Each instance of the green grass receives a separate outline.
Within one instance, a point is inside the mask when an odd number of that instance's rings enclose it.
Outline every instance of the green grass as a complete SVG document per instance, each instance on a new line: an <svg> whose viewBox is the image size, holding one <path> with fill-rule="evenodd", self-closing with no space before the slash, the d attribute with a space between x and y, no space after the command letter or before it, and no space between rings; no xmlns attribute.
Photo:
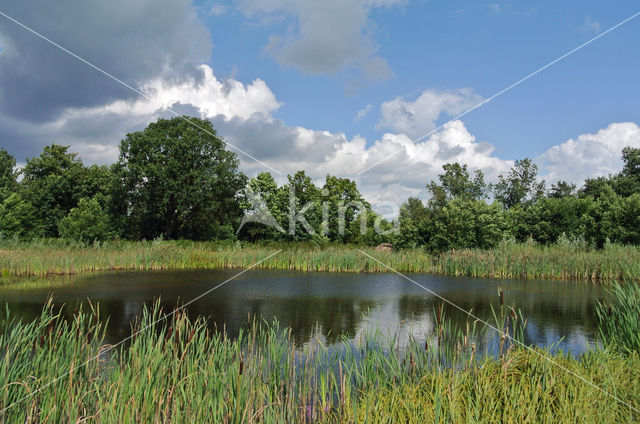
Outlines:
<svg viewBox="0 0 640 424"><path fill-rule="evenodd" d="M640 286L635 284L628 284L623 286L616 284L611 290L612 298L616 300L610 303L600 302L596 309L601 339L606 341L607 343L623 352L632 351L640 351Z"/></svg>
<svg viewBox="0 0 640 424"><path fill-rule="evenodd" d="M232 423L247 422L415 422L486 423L505 422L544 423L585 422L589 423L638 422L640 415L558 368L534 353L506 343L497 359L477 352L474 343L487 335L480 328L453 329L437 310L437 339L425 344L411 343L403 350L396 349L396 341L371 330L355 343L344 342L341 349L330 350L319 342L297 347L289 332L276 324L253 323L232 340L223 333L209 331L203 319L193 321L180 314L137 335L127 347L120 347L94 360L98 352L104 352L104 326L97 319L98 309L77 312L72 322L61 320L49 303L35 322L6 324L0 331L0 410L25 397L30 396L0 415L0 423L52 423L63 422L132 423L165 422L179 423L208 422ZM609 349L587 353L578 359L556 353L553 360L636 407L640 407L640 359L634 351L623 354ZM496 323L501 328L515 328L511 311L505 308L497 312ZM161 310L145 311L135 328L142 328L159 318ZM45 385L62 375L66 375L53 384Z"/></svg>
<svg viewBox="0 0 640 424"><path fill-rule="evenodd" d="M436 255L432 255L421 249L398 250L391 253L376 252L374 248L342 245L332 245L322 248L300 243L261 245L238 243L171 241L134 242L116 241L90 246L75 245L56 240L0 244L0 284L8 284L26 277L76 274L115 270L149 270L206 268L215 269L244 268L254 264L279 249L284 249L281 253L260 264L259 268L267 269L344 272L387 272L387 268L355 250L359 248L399 271L478 277L503 278L542 279L564 281L618 282L640 281L640 247L626 246L613 246L600 250L571 248L560 246L531 246L524 244L505 244L489 250L473 249L455 250Z"/></svg>

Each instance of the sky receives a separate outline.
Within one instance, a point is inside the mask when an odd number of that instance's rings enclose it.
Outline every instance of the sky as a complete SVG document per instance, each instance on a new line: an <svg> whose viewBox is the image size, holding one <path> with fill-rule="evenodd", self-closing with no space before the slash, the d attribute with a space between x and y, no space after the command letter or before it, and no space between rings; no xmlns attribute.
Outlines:
<svg viewBox="0 0 640 424"><path fill-rule="evenodd" d="M87 163L109 164L117 160L119 141L130 132L140 130L152 121L178 113L209 119L241 161L241 169L251 176L267 170L280 182L301 168L320 184L327 174L354 179L367 199L374 203L401 202L410 196L426 197L424 186L442 172L442 164L455 161L483 171L490 182L509 170L517 158L532 157L548 185L560 179L580 184L585 178L617 172L621 167L620 151L627 145L640 148L640 15L467 114L457 116L640 11L640 4L634 1L366 0L199 0L21 1L0 0L0 11L144 94L139 94L0 15L0 143L22 164L52 142L69 146Z"/></svg>

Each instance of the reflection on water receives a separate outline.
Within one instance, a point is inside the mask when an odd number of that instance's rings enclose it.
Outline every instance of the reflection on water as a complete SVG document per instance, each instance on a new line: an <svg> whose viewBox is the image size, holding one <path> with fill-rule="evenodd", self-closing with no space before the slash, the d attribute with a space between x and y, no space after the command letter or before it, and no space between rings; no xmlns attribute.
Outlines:
<svg viewBox="0 0 640 424"><path fill-rule="evenodd" d="M397 334L400 340L406 340L410 334L420 339L428 338L433 330L433 315L441 300L397 275L389 274L350 274L256 270L245 273L187 307L189 315L210 317L211 325L235 335L251 316L270 321L276 319L283 325L291 327L297 343L305 343L317 328L329 343L335 342L342 333L353 339L368 328L375 327L386 333ZM491 306L499 308L498 288L503 288L505 304L520 308L528 322L525 335L527 343L549 346L562 340L558 347L576 354L586 349L593 340L596 322L594 310L597 300L605 295L601 287L583 283L478 279L411 274L411 278L478 317L488 320L492 317ZM237 273L237 271L204 270L200 271L121 272L71 278L59 287L20 289L0 286L0 303L8 303L13 316L31 320L41 311L43 303L49 295L53 295L56 304L68 304L70 314L80 301L99 302L102 317L109 317L107 342L115 342L130 335L130 321L158 297L166 311L197 296ZM451 307L445 307L446 316L462 326L468 320L467 315Z"/></svg>

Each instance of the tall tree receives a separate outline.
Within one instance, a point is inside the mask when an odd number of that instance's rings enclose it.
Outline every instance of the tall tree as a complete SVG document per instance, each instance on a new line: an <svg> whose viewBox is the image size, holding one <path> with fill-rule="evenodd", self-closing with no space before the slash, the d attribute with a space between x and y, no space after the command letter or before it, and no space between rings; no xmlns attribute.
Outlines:
<svg viewBox="0 0 640 424"><path fill-rule="evenodd" d="M327 220L326 224L328 228L324 229L332 240L344 242L355 242L359 235L358 226L351 226L359 215L366 220L370 206L364 199L357 187L355 181L343 178L327 175L322 191L323 209L324 207Z"/></svg>
<svg viewBox="0 0 640 424"><path fill-rule="evenodd" d="M11 193L15 192L17 185L17 176L18 174L15 170L16 162L15 158L8 153L5 149L0 147L0 202L7 198Z"/></svg>
<svg viewBox="0 0 640 424"><path fill-rule="evenodd" d="M449 200L460 198L470 200L478 200L486 197L487 187L484 178L484 173L480 170L476 170L472 179L466 165L461 165L458 163L448 163L443 165L443 169L445 172L438 177L440 184L438 184L433 181L426 186L427 190L432 194L432 205L437 207L442 206Z"/></svg>
<svg viewBox="0 0 640 424"><path fill-rule="evenodd" d="M620 196L627 197L636 194L640 194L640 149L627 146L622 151L622 158L624 165L622 170L613 180L613 184L616 191Z"/></svg>
<svg viewBox="0 0 640 424"><path fill-rule="evenodd" d="M551 198L560 198L569 197L574 195L576 189L576 185L565 181L559 181L556 183L551 185L548 196Z"/></svg>
<svg viewBox="0 0 640 424"><path fill-rule="evenodd" d="M239 162L235 154L225 150L225 143L219 138L210 122L196 118L188 118L191 123L179 117L171 119L161 119L151 124L144 130L128 134L121 142L119 159L113 168L122 191L116 195L116 201L120 202L120 212L125 214L129 237L150 239L160 236L171 239L181 238L206 239L217 237L227 237L233 234L239 222L241 212L236 196L246 183L246 177L237 170Z"/></svg>
<svg viewBox="0 0 640 424"><path fill-rule="evenodd" d="M494 190L495 199L501 203L508 209L518 205L529 204L544 196L545 181L537 182L538 168L529 157L521 160L516 160L515 165L506 176L500 174L498 183L495 184Z"/></svg>
<svg viewBox="0 0 640 424"><path fill-rule="evenodd" d="M69 211L76 206L79 199L82 195L82 184L85 168L76 153L69 153L69 146L63 146L55 144L44 146L42 154L38 157L28 159L25 166L22 170L23 178L21 184L23 188L22 193L24 200L35 206L37 219L44 232L45 237L58 237L58 222L66 216Z"/></svg>

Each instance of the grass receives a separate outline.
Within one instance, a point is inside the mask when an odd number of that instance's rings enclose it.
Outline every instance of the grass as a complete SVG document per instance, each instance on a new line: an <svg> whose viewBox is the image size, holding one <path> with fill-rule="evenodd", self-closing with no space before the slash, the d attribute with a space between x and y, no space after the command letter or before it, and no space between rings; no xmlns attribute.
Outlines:
<svg viewBox="0 0 640 424"><path fill-rule="evenodd" d="M255 244L173 241L131 242L115 241L89 246L76 245L57 240L46 240L27 243L0 243L0 284L9 284L25 277L42 277L52 275L67 275L115 270L147 270L213 268L246 268L279 249L284 249L281 253L260 264L260 268L267 269L344 272L387 272L385 267L355 250L359 248L401 272L429 273L475 277L541 279L564 281L619 282L640 281L640 247L614 245L602 250L561 246L532 246L524 244L505 244L489 250L474 249L454 250L433 256L422 249L402 249L391 253L377 252L374 248L343 245L332 245L322 248L302 243L259 245Z"/></svg>
<svg viewBox="0 0 640 424"><path fill-rule="evenodd" d="M436 311L437 337L426 344L410 343L402 350L396 349L396 341L371 330L355 343L344 341L340 348L329 349L318 341L297 347L290 331L273 324L254 322L232 340L222 332L210 331L203 319L191 320L181 313L138 334L127 347L119 347L94 359L109 346L103 345L104 325L98 319L98 307L76 313L72 321L62 320L49 302L38 319L28 323L15 322L0 329L0 411L26 396L30 396L0 415L0 423L114 422L218 422L222 423L321 422L459 422L482 423L507 422L575 422L577 416L582 423L637 422L640 415L584 383L531 352L508 343L501 344L500 356L481 355L475 344L488 335L475 328L453 329L440 311ZM622 354L610 349L588 352L578 359L556 353L554 360L636 407L640 407L640 358L633 352ZM518 327L511 310L504 308L496 313L496 324L505 329ZM134 328L142 328L156 321L162 312L157 308L144 312ZM49 386L45 385L62 375L66 375Z"/></svg>
<svg viewBox="0 0 640 424"><path fill-rule="evenodd" d="M610 290L616 302L609 303L601 302L597 306L596 311L601 338L608 341L608 343L623 352L636 351L640 351L640 285L630 284L623 286L616 284Z"/></svg>

